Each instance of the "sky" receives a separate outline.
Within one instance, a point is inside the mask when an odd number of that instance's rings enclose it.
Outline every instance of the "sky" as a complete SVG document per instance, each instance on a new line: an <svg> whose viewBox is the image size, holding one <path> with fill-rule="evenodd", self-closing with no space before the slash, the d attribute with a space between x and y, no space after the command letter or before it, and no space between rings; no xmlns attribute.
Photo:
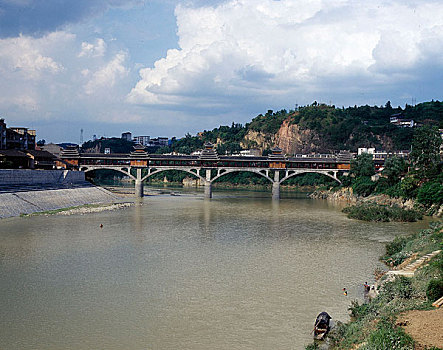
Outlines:
<svg viewBox="0 0 443 350"><path fill-rule="evenodd" d="M93 135L111 137L129 131L134 135L180 137L234 122L243 124L267 110L294 109L296 105L307 105L315 101L341 106L366 105L384 105L388 100L395 106L443 99L443 1L437 0L140 0L0 0L0 117L5 119L8 126L24 126L37 130L37 139L44 139L48 142L80 142L82 128L84 141L91 139Z"/></svg>

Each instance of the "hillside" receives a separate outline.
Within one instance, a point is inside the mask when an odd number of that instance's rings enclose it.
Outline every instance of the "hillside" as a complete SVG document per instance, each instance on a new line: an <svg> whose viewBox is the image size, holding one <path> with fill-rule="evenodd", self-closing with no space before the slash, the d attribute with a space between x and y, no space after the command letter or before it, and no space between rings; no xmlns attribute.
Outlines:
<svg viewBox="0 0 443 350"><path fill-rule="evenodd" d="M401 118L413 119L417 124L437 126L443 129L443 103L438 101L431 101L412 106L392 108L389 101L385 106L364 106L343 108L315 103L291 111L283 110L275 112L270 110L253 118L251 122L244 125L234 123L230 126L221 126L210 131L204 131L195 136L188 135L184 138L174 141L171 147L166 147L158 150L159 154L173 151L188 154L202 147L204 143L208 141L216 144L219 154L234 153L243 149L258 148L266 155L273 146L281 147L286 154L318 152L329 152L344 149L356 151L358 147L373 147L388 151L410 149L414 128L403 128L390 124L391 115L397 115Z"/></svg>

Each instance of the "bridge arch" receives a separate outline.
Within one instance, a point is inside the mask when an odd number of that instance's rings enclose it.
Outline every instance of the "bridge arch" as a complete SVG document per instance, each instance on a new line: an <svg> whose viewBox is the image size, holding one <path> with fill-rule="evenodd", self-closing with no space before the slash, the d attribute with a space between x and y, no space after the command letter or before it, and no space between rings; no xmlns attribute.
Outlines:
<svg viewBox="0 0 443 350"><path fill-rule="evenodd" d="M220 169L219 173L213 178L211 179L211 183L225 175L230 173L239 172L249 172L254 173L260 175L268 180L272 183L275 181L270 177L266 171L267 170L255 169L243 169L239 168L241 169Z"/></svg>
<svg viewBox="0 0 443 350"><path fill-rule="evenodd" d="M292 172L290 171L289 170L288 174L281 179L280 182L281 183L292 177L303 174L310 173L321 174L329 177L341 184L341 181L336 177L337 171L334 172L335 176L330 174L329 171L310 169L306 169L308 170L296 170Z"/></svg>
<svg viewBox="0 0 443 350"><path fill-rule="evenodd" d="M170 167L166 168L156 168L151 173L151 169L149 169L149 173L143 177L142 177L141 181L144 181L153 175L166 171L176 170L179 171L185 172L195 176L204 182L206 179L200 175L198 170L193 168L181 168Z"/></svg>
<svg viewBox="0 0 443 350"><path fill-rule="evenodd" d="M127 176L129 176L132 180L136 180L136 179L129 171L129 168L112 167L106 166L108 167L93 166L87 167L89 166L82 166L80 169L80 170L85 172L85 173L98 170L113 170L122 173ZM125 169L128 169L127 171L123 170Z"/></svg>

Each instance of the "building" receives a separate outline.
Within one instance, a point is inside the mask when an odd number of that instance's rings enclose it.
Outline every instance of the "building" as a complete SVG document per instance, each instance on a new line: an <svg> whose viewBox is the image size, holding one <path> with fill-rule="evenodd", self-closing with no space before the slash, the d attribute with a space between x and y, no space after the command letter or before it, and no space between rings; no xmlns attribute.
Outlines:
<svg viewBox="0 0 443 350"><path fill-rule="evenodd" d="M24 152L27 156L29 160L29 165L27 166L31 169L45 169L50 170L56 168L56 157L51 153L47 151L41 150L29 150L25 152Z"/></svg>
<svg viewBox="0 0 443 350"><path fill-rule="evenodd" d="M383 169L385 161L389 158L395 156L406 159L410 156L409 155L410 151L406 150L401 151L387 152L382 150L378 151L377 152L375 148L358 148L358 155L365 153L371 154L373 159L376 171L379 171Z"/></svg>
<svg viewBox="0 0 443 350"><path fill-rule="evenodd" d="M151 140L150 136L135 136L133 139L133 141L137 144L139 144L143 146L149 146Z"/></svg>
<svg viewBox="0 0 443 350"><path fill-rule="evenodd" d="M371 154L373 156L373 160L384 160L391 157L396 156L402 158L408 158L409 156L410 151L405 150L399 151L389 152L382 150L377 151L375 148L358 148L358 155L365 153Z"/></svg>
<svg viewBox="0 0 443 350"><path fill-rule="evenodd" d="M0 120L0 149L7 150L7 149L26 150L31 150L35 149L36 137L36 132L37 131L22 127L12 127L8 128L3 117Z"/></svg>
<svg viewBox="0 0 443 350"><path fill-rule="evenodd" d="M14 149L8 149L4 150L0 150L0 168L5 169L10 169L29 168L29 157L24 153L18 150Z"/></svg>
<svg viewBox="0 0 443 350"><path fill-rule="evenodd" d="M30 130L27 128L19 127L6 128L6 149L30 150L35 149L35 144L36 134L35 130Z"/></svg>
<svg viewBox="0 0 443 350"><path fill-rule="evenodd" d="M0 150L5 149L6 149L6 136L7 130L6 123L5 123L3 118L1 119L0 120Z"/></svg>
<svg viewBox="0 0 443 350"><path fill-rule="evenodd" d="M393 114L390 118L390 123L397 126L402 127L408 127L412 128L417 126L417 122L416 124L414 120L404 118L403 114L401 113L396 113L398 114Z"/></svg>
<svg viewBox="0 0 443 350"><path fill-rule="evenodd" d="M240 156L247 157L255 157L263 155L259 149L249 149L247 150L241 150L240 152Z"/></svg>
<svg viewBox="0 0 443 350"><path fill-rule="evenodd" d="M49 143L42 146L40 146L41 150L47 151L48 152L52 154L58 158L63 148L62 147L58 145L53 143Z"/></svg>
<svg viewBox="0 0 443 350"><path fill-rule="evenodd" d="M126 133L122 133L121 138L122 139L123 139L130 142L132 141L132 133L130 132L124 132Z"/></svg>
<svg viewBox="0 0 443 350"><path fill-rule="evenodd" d="M158 144L163 147L166 146L168 146L168 138L166 137L158 137Z"/></svg>

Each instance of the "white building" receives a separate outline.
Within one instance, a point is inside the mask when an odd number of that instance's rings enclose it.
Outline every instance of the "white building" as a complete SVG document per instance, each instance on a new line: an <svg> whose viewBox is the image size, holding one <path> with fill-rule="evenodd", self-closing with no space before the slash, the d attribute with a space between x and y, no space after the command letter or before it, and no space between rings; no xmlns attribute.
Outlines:
<svg viewBox="0 0 443 350"><path fill-rule="evenodd" d="M137 144L144 145L142 146L147 146L149 145L151 140L150 137L151 136L135 136L133 139L133 141Z"/></svg>

